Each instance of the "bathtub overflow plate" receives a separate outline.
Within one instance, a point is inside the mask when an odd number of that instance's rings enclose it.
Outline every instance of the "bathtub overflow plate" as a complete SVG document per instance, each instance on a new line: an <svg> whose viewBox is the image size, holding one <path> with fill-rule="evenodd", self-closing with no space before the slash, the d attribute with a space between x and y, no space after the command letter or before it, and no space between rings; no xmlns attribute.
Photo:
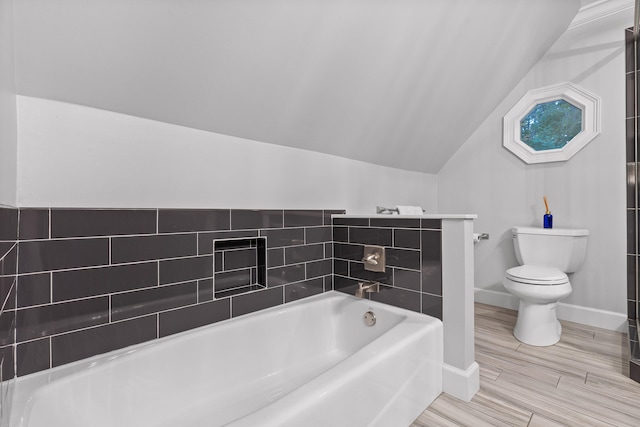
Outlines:
<svg viewBox="0 0 640 427"><path fill-rule="evenodd" d="M371 326L375 325L376 321L376 317L374 313L371 311L367 311L364 315L363 317L364 321L367 326Z"/></svg>

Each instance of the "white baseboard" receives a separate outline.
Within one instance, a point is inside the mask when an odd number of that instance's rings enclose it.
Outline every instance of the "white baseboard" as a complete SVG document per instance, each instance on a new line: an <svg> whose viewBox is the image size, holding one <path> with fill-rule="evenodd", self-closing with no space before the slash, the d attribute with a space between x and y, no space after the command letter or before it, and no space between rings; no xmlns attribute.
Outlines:
<svg viewBox="0 0 640 427"><path fill-rule="evenodd" d="M618 313L609 311L559 302L557 313L559 319L610 330L622 332L627 332L627 315L623 313ZM479 288L475 288L474 297L475 301L496 306L517 310L519 305L519 298L507 293L489 290Z"/></svg>
<svg viewBox="0 0 640 427"><path fill-rule="evenodd" d="M443 392L455 397L468 403L473 398L480 388L479 369L477 362L473 362L465 371L447 364L443 364L443 374L442 378Z"/></svg>
<svg viewBox="0 0 640 427"><path fill-rule="evenodd" d="M475 302L477 302L496 306L510 309L517 310L519 306L519 299L516 297L508 293L489 290L478 288L474 288L474 298Z"/></svg>

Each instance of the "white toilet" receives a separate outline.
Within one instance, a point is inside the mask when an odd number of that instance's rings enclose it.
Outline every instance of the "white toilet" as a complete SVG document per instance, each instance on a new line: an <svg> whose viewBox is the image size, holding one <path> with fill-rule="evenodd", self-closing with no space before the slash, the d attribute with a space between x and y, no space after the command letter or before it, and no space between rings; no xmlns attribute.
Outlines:
<svg viewBox="0 0 640 427"><path fill-rule="evenodd" d="M588 229L549 229L529 227L512 227L515 253L520 266L508 269L502 282L507 291L520 299L518 316L513 334L521 342L535 346L548 346L559 342L562 328L557 319L556 310L558 301L570 295L572 288L566 273L573 273L580 268L585 258L587 245Z"/></svg>

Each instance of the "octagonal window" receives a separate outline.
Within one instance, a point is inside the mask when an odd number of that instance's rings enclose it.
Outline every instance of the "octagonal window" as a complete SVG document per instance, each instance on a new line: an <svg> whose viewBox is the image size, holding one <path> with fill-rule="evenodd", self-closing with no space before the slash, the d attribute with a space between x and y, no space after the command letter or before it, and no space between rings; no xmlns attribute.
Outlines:
<svg viewBox="0 0 640 427"><path fill-rule="evenodd" d="M562 148L578 134L582 131L582 110L579 108L563 99L558 99L551 101L537 104L520 122L520 137L521 141L536 151L550 150Z"/></svg>
<svg viewBox="0 0 640 427"><path fill-rule="evenodd" d="M528 91L504 116L503 143L504 147L528 164L566 161L576 154L600 133L600 98L571 82L566 82Z"/></svg>

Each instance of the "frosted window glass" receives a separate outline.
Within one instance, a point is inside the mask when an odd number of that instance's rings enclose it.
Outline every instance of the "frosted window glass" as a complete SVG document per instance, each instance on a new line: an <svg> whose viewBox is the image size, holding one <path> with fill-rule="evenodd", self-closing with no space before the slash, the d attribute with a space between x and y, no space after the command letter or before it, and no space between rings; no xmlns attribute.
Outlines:
<svg viewBox="0 0 640 427"><path fill-rule="evenodd" d="M558 99L552 101L538 104L532 109L528 113L520 122L520 137L521 141L536 151L540 151L558 149L562 148L578 134L583 130L582 110L563 99Z"/></svg>

